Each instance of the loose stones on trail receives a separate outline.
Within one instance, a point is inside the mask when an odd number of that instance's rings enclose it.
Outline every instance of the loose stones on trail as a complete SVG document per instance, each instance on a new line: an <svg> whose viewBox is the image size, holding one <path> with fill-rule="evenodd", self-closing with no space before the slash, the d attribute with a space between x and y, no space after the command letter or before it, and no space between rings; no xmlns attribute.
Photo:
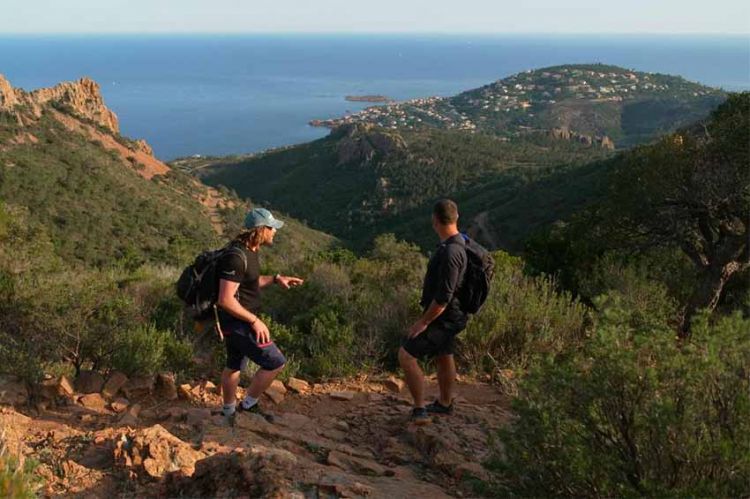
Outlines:
<svg viewBox="0 0 750 499"><path fill-rule="evenodd" d="M330 395L334 400L349 401L350 401L354 398L355 394L354 392L350 391L338 391L334 392L331 392Z"/></svg>
<svg viewBox="0 0 750 499"><path fill-rule="evenodd" d="M305 393L310 391L310 387L309 383L303 380L293 377L288 380L287 385L293 392L298 393Z"/></svg>
<svg viewBox="0 0 750 499"><path fill-rule="evenodd" d="M394 393L400 393L403 389L405 385L404 381L395 377L389 377L383 384L385 388Z"/></svg>
<svg viewBox="0 0 750 499"><path fill-rule="evenodd" d="M275 404L281 403L284 399L285 395L287 391L282 382L278 380L274 380L265 393Z"/></svg>

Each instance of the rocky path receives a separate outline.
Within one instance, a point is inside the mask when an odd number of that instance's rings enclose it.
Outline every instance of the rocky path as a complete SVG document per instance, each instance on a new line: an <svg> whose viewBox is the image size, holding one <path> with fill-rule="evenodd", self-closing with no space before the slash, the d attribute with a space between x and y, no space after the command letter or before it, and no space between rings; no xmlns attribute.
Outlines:
<svg viewBox="0 0 750 499"><path fill-rule="evenodd" d="M152 380L128 380L117 393L72 394L33 411L7 406L0 407L0 419L8 446L42 463L37 469L47 484L42 491L46 496L231 497L456 497L474 495L470 478L488 479L482 463L493 451L493 432L508 421L507 400L496 387L475 380L459 382L458 410L455 415L436 417L430 425L416 427L408 422L410 405L401 381L392 378L362 379L311 385L293 379L286 385L277 382L261 400L272 421L257 415L239 414L233 427L227 426L218 412L221 397L213 383L174 385L168 375ZM437 393L433 380L427 393Z"/></svg>

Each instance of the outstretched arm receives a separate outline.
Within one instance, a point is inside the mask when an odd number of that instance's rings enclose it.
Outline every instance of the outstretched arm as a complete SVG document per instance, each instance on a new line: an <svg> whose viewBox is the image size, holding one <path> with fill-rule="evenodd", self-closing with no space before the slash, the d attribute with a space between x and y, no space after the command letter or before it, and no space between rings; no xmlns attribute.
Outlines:
<svg viewBox="0 0 750 499"><path fill-rule="evenodd" d="M264 275L259 277L259 287L264 288L269 286L275 283L285 289L298 286L304 283L304 280L300 278L291 276L285 276L278 274L274 276L270 276Z"/></svg>

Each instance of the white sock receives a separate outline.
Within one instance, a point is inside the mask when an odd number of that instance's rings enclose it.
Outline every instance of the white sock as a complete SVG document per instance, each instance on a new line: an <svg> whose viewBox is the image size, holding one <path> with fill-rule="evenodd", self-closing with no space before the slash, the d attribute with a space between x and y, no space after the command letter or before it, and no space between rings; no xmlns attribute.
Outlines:
<svg viewBox="0 0 750 499"><path fill-rule="evenodd" d="M225 404L224 403L222 412L224 416L230 416L235 413L236 409L236 403L232 403L230 404Z"/></svg>
<svg viewBox="0 0 750 499"><path fill-rule="evenodd" d="M244 409L249 409L253 407L258 401L258 399L251 397L253 396L247 395L242 401L241 403Z"/></svg>

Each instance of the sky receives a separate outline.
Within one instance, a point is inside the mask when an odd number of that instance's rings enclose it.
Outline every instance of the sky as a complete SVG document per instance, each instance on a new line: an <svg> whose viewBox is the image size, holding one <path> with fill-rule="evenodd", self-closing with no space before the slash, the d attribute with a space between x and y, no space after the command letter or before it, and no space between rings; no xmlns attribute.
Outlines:
<svg viewBox="0 0 750 499"><path fill-rule="evenodd" d="M522 33L579 34L595 33L712 34L750 35L750 2L746 0L486 0L380 0L373 2L350 0L0 0L0 34L39 33L88 33L107 34L130 33L457 33L516 34Z"/></svg>

